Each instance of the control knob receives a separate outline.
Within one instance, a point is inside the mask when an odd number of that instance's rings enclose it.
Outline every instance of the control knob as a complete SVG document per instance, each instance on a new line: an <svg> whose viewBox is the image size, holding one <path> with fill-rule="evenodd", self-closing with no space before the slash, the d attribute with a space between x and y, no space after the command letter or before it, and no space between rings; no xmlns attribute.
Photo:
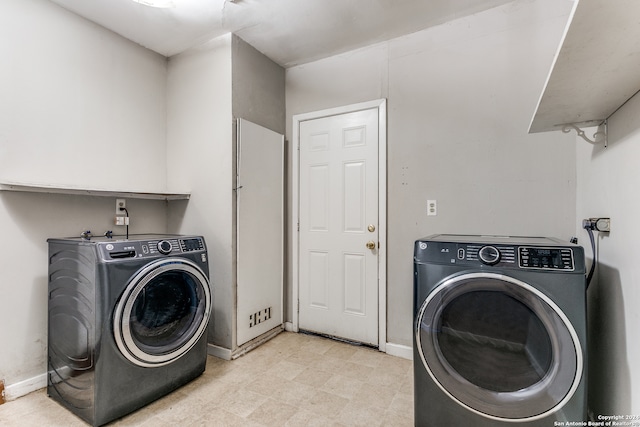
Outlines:
<svg viewBox="0 0 640 427"><path fill-rule="evenodd" d="M501 256L500 252L496 247L492 246L483 246L479 251L478 255L481 261L485 264L489 265L493 265L499 262Z"/></svg>
<svg viewBox="0 0 640 427"><path fill-rule="evenodd" d="M170 253L172 249L172 244L168 241L164 240L159 242L158 241L157 247L159 252L166 255Z"/></svg>

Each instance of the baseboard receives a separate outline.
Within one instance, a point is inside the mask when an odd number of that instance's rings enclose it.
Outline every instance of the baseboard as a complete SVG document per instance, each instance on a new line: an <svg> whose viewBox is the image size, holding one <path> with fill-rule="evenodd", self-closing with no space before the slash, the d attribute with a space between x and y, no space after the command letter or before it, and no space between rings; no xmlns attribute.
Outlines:
<svg viewBox="0 0 640 427"><path fill-rule="evenodd" d="M210 355L226 360L231 360L232 356L232 350L214 345L209 343L208 345L207 343L207 353Z"/></svg>
<svg viewBox="0 0 640 427"><path fill-rule="evenodd" d="M284 330L288 332L298 332L294 327L292 322L285 322L284 325Z"/></svg>
<svg viewBox="0 0 640 427"><path fill-rule="evenodd" d="M241 356L258 347L276 336L281 333L284 329L283 325L278 325L277 327L246 343L236 349L232 354L232 359L235 359Z"/></svg>
<svg viewBox="0 0 640 427"><path fill-rule="evenodd" d="M14 400L25 395L43 388L47 386L47 374L43 373L35 377L16 383L8 385L5 385L5 400L8 401Z"/></svg>
<svg viewBox="0 0 640 427"><path fill-rule="evenodd" d="M413 348L409 346L402 345L390 343L386 343L386 353L390 355L399 357L410 360L413 360Z"/></svg>

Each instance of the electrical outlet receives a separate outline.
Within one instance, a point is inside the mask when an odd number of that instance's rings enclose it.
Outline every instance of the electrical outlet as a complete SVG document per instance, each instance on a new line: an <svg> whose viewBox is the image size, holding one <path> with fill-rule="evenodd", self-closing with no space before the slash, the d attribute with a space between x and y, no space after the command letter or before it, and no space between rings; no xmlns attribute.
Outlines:
<svg viewBox="0 0 640 427"><path fill-rule="evenodd" d="M437 214L437 201L435 200L427 200L427 215L430 216L436 216Z"/></svg>
<svg viewBox="0 0 640 427"><path fill-rule="evenodd" d="M590 219L592 220L594 224L594 228L598 231L603 232L610 232L610 218L594 218Z"/></svg>
<svg viewBox="0 0 640 427"><path fill-rule="evenodd" d="M126 199L116 199L116 215L125 215L125 211L123 209L127 208L126 207ZM120 224L115 224L118 225Z"/></svg>

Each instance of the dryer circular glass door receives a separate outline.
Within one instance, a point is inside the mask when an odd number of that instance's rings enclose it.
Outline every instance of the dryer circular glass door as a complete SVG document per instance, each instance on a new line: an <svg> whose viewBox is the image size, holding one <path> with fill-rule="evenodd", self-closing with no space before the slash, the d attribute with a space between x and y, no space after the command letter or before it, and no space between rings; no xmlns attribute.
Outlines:
<svg viewBox="0 0 640 427"><path fill-rule="evenodd" d="M485 417L505 421L520 421L538 419L558 410L571 398L580 383L583 367L582 352L576 332L564 314L553 301L533 286L511 277L489 273L468 273L446 279L431 292L419 310L416 322L416 343L423 364L436 384L451 398L466 408Z"/></svg>
<svg viewBox="0 0 640 427"><path fill-rule="evenodd" d="M203 271L194 263L186 259L174 258L167 258L148 264L133 276L115 307L114 318L114 333L117 346L121 353L130 361L138 366L153 367L168 364L187 353L198 341L206 329L211 309L211 296L208 279Z"/></svg>

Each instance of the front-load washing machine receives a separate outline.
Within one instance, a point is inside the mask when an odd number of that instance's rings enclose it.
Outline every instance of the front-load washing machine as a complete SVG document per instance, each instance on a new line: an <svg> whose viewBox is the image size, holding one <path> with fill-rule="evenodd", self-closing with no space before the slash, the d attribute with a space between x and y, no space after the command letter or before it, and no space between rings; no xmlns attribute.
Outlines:
<svg viewBox="0 0 640 427"><path fill-rule="evenodd" d="M414 332L415 426L463 426L488 427L515 425L549 427L560 421L587 421L586 390L586 291L584 253L582 247L548 238L435 235L414 242Z"/></svg>
<svg viewBox="0 0 640 427"><path fill-rule="evenodd" d="M204 238L199 236L157 235L139 235L128 238L73 238L49 239L48 356L48 395L92 425L99 426L142 407L197 377L204 371L207 357L206 331L212 304L207 253Z"/></svg>

